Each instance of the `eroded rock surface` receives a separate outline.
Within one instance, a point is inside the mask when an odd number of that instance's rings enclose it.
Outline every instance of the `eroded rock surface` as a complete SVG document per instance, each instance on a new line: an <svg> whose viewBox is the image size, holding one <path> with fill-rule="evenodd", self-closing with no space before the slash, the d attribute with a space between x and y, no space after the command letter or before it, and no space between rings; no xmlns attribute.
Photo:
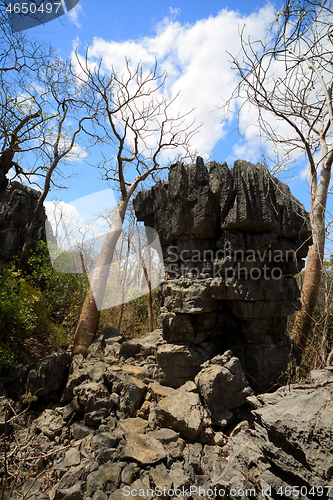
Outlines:
<svg viewBox="0 0 333 500"><path fill-rule="evenodd" d="M138 195L136 207L144 221L158 230L163 245L166 265L174 264L161 288L163 328L129 341L114 328L107 328L92 342L86 359L66 353L51 355L34 363L18 366L2 381L0 403L1 461L6 460L7 476L1 475L5 499L54 500L115 500L147 498L231 499L290 498L289 491L302 490L302 498L333 498L332 419L333 373L330 369L312 372L310 380L278 389L275 393L262 394L262 389L270 387L285 368L290 347L285 331L286 318L296 307L299 293L293 274L302 267L302 260L306 255L310 227L304 208L291 196L287 187L272 177L259 165L254 166L240 161L231 170L214 162L206 165L199 158L194 166L176 164L170 171L169 183L159 182L151 191Z"/></svg>
<svg viewBox="0 0 333 500"><path fill-rule="evenodd" d="M22 402L0 397L0 428L3 443L6 438L6 464L10 474L19 467L20 474L9 476L12 488L5 488L5 498L79 500L89 498L96 500L119 500L125 498L173 498L176 488L182 497L197 500L201 498L240 499L264 498L268 500L290 497L288 491L302 487L302 498L333 498L332 417L333 373L330 369L312 372L309 380L278 389L275 393L252 394L238 359L227 352L203 363L197 376L177 389L128 375L122 370L125 365L148 368L156 357L156 346L151 345L149 361L142 359L140 351L130 358L119 357L118 335L114 335L114 356L110 360L110 342L107 331L95 340L89 360L78 356L73 359L69 377L72 391L63 383L64 402L45 403L45 393L22 414ZM152 338L160 335L157 331L152 335L137 340L147 349ZM139 400L133 386L145 387ZM45 367L49 361L40 360L40 366ZM0 457L3 461L5 451L1 447ZM109 380L109 373L118 375Z"/></svg>
<svg viewBox="0 0 333 500"><path fill-rule="evenodd" d="M175 362L183 356L182 371L198 372L205 356L209 359L228 350L238 357L252 387L261 391L269 389L285 369L289 360L290 342L285 333L287 318L300 306L298 286L293 275L303 269L311 234L308 215L303 206L292 196L288 187L270 174L261 164L253 165L243 160L237 160L232 168L215 162L205 163L198 157L195 165L177 163L171 167L168 182L160 181L148 191L140 192L134 201L137 218L156 230L161 242L168 277L160 286L163 338L170 344L169 348L161 346L161 351L176 350L171 344L178 344ZM170 380L169 375L161 365L160 380ZM184 383L185 372L179 379L178 384Z"/></svg>
<svg viewBox="0 0 333 500"><path fill-rule="evenodd" d="M0 180L0 258L6 260L22 249L31 219L41 193L36 190L21 184L17 181L13 181L9 184L4 175ZM44 210L42 210L36 229L35 238L37 240L41 239L46 241L46 229L48 232L48 236L52 239L51 229Z"/></svg>
<svg viewBox="0 0 333 500"><path fill-rule="evenodd" d="M205 363L200 367L202 368L195 378L195 382L199 392L208 407L213 424L225 426L228 420L232 419L234 409L239 408L246 403L246 398L253 393L244 374L238 358L232 356L231 351L227 351L224 355L220 355Z"/></svg>
<svg viewBox="0 0 333 500"><path fill-rule="evenodd" d="M331 404L332 398L333 380L332 373L327 377L327 372L323 370L319 372L313 372L313 377L317 380L319 374L324 372L329 381L300 386L295 385L288 388L282 388L273 394L262 395L258 398L262 406L253 411L255 419L252 428L241 432L229 440L230 452L228 463L222 473L214 482L214 487L225 489L227 496L234 487L238 489L247 488L255 492L256 498L263 490L267 492L266 498L274 498L295 487L294 492L303 487L302 498L308 499L318 497L333 498L333 490L332 469L333 463L331 447L332 429L331 422L333 409Z"/></svg>

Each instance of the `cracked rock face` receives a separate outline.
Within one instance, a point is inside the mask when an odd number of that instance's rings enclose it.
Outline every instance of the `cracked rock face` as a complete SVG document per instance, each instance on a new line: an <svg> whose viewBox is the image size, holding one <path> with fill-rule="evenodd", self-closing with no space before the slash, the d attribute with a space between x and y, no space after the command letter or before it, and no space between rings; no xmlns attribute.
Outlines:
<svg viewBox="0 0 333 500"><path fill-rule="evenodd" d="M23 185L16 181L12 181L8 186L8 181L3 174L0 179L0 258L5 260L11 257L18 251L22 249L29 225L40 196L40 192L27 186ZM48 221L44 210L42 210L36 229L35 238L37 240L41 239L46 241L46 229L51 233L51 227Z"/></svg>
<svg viewBox="0 0 333 500"><path fill-rule="evenodd" d="M156 230L161 242L167 274L166 278L160 286L161 311L164 341L205 351L207 359L230 350L238 357L252 388L261 391L268 390L285 370L289 361L290 341L285 333L287 317L300 307L300 294L294 275L302 269L311 239L309 217L302 204L290 194L289 187L270 175L266 168L259 164L254 165L239 159L230 170L226 164L211 162L206 164L198 157L195 165L185 165L179 162L171 167L168 182L160 181L148 191L140 192L133 202L138 219ZM200 362L191 371L200 372ZM203 353L201 363L206 359Z"/></svg>

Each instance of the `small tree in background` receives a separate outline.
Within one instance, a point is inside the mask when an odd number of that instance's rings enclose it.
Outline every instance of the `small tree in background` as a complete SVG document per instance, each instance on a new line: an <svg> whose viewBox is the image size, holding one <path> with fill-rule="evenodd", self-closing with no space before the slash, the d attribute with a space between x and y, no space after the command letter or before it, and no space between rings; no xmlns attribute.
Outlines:
<svg viewBox="0 0 333 500"><path fill-rule="evenodd" d="M331 1L307 0L288 0L277 14L265 40L253 41L247 39L241 34L241 54L236 57L232 56L232 62L240 78L240 84L233 97L237 102L240 115L248 105L257 109L259 134L277 155L277 163L280 169L286 168L292 159L303 153L308 161L309 169L311 209L310 215L313 243L309 249L301 296L302 310L297 313L292 332L292 339L304 350L317 300L323 266L325 239L325 218L327 198L330 185L333 150L332 136L333 128L332 90L333 78L332 53L333 31L333 14Z"/></svg>
<svg viewBox="0 0 333 500"><path fill-rule="evenodd" d="M152 286L160 279L161 267L161 255L157 256L148 240L152 239L155 235L158 238L157 234L150 228L150 238L147 239L146 228L138 223L132 202L129 203L123 225L123 229L115 250L111 270L111 276L109 275L110 286L107 286L105 298L107 302L116 302L119 307L119 315L117 327L119 331L121 330L123 318L125 310L125 304L143 295L143 290L147 290L147 311L148 331L153 331L154 325ZM98 219L104 220L111 230L115 215L115 208L111 209L104 208L103 213L97 214Z"/></svg>

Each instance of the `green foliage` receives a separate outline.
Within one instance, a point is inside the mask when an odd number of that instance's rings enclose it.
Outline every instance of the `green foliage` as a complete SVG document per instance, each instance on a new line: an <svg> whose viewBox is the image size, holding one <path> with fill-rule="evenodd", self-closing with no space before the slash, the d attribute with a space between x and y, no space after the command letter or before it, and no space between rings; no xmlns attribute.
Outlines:
<svg viewBox="0 0 333 500"><path fill-rule="evenodd" d="M108 326L118 327L119 319L121 312L122 307L123 309L123 314L120 329L121 332L129 338L142 336L144 334L149 332L148 319L148 295L138 297L130 302L102 311L99 328L99 331ZM156 329L159 325L159 304L157 296L157 289L152 291L153 305L154 327Z"/></svg>
<svg viewBox="0 0 333 500"><path fill-rule="evenodd" d="M7 333L18 335L23 335L27 332L32 332L36 327L37 321L37 317L25 287L25 282L14 269L13 264L9 263L0 262L0 336L8 339Z"/></svg>
<svg viewBox="0 0 333 500"><path fill-rule="evenodd" d="M68 345L72 340L67 336L74 333L84 300L89 287L88 276L60 272L54 269L50 260L47 245L44 241L34 242L29 255L23 276L15 270L15 262L5 263L0 261L0 368L15 366L15 357L12 345L18 342L23 343L33 355L40 356L60 347ZM100 323L100 329L110 325L118 327L121 311L122 317L120 330L129 338L143 335L149 331L148 320L148 295L137 298L123 305L102 311ZM153 290L153 299L154 327L158 327L158 309L157 290ZM62 269L66 262L62 262ZM66 255L60 258L67 259ZM71 269L73 263L69 263Z"/></svg>
<svg viewBox="0 0 333 500"><path fill-rule="evenodd" d="M0 369L7 367L11 368L15 366L15 355L11 347L11 338L21 339L31 334L36 329L37 323L37 315L33 307L33 303L28 296L28 292L25 287L26 283L24 281L15 270L13 263L5 263L0 261Z"/></svg>
<svg viewBox="0 0 333 500"><path fill-rule="evenodd" d="M54 269L50 260L47 245L44 241L39 241L34 243L32 250L30 251L25 270L25 274L26 278L33 286L37 286L42 292L49 305L53 317L59 323L64 321L68 324L73 325L78 317L80 311L89 286L88 276L63 273Z"/></svg>
<svg viewBox="0 0 333 500"><path fill-rule="evenodd" d="M329 260L327 260L323 261L323 269L326 271L332 271L333 269L333 255L330 255L330 256Z"/></svg>
<svg viewBox="0 0 333 500"><path fill-rule="evenodd" d="M16 360L15 359L15 354L8 343L7 343L0 341L0 370L4 367L14 368L18 364Z"/></svg>
<svg viewBox="0 0 333 500"><path fill-rule="evenodd" d="M51 338L55 338L60 345L67 344L69 340L63 328L52 321L50 307L41 291L22 279L22 283L19 293L32 310L36 318L34 328L31 332L31 334L48 334Z"/></svg>
<svg viewBox="0 0 333 500"><path fill-rule="evenodd" d="M8 263L0 262L0 368L12 368L15 364L15 355L10 345L20 342L24 343L30 340L34 339L32 344L36 343L36 338L40 342L42 338L47 339L47 345L68 345L69 340L63 328L52 321L50 309L49 305L43 294L39 288L33 286L26 279L21 277L15 270L13 263Z"/></svg>
<svg viewBox="0 0 333 500"><path fill-rule="evenodd" d="M68 330L75 326L88 286L88 277L77 277L76 275L64 274L54 270L50 261L46 242L35 242L30 253L24 275L22 276L16 271L14 262L0 262L0 368L13 366L15 359L11 346L18 342L24 343L35 356L41 351L50 350L70 344L70 340L62 324L63 322Z"/></svg>

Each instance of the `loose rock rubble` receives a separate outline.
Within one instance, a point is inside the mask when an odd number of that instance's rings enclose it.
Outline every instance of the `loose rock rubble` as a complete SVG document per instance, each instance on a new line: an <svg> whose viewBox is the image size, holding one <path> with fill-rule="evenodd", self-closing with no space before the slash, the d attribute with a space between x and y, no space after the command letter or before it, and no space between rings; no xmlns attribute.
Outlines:
<svg viewBox="0 0 333 500"><path fill-rule="evenodd" d="M111 327L100 334L90 347L88 357L77 356L72 359L68 354L53 354L36 363L21 388L25 395L31 388L38 391L45 382L45 373L49 373L47 388L40 389L38 400L24 410L21 402L11 399L10 384L3 383L5 393L0 400L1 460L7 471L7 477L2 473L5 484L4 499L55 500L113 500L156 497L203 498L288 498L277 493L289 487L305 487L309 493L311 487L327 486L323 498L333 498L328 486L333 486L332 424L333 373L327 370L312 372L312 381L298 385L283 387L270 394L255 394L250 387L239 362L230 351L203 363L198 374L178 388L162 385L154 378L159 376L157 354L163 333L159 330L141 338L128 341ZM59 401L51 401L55 394L55 380L64 380ZM58 363L60 373L50 371L56 357L69 363ZM302 498L320 498L306 493Z"/></svg>

